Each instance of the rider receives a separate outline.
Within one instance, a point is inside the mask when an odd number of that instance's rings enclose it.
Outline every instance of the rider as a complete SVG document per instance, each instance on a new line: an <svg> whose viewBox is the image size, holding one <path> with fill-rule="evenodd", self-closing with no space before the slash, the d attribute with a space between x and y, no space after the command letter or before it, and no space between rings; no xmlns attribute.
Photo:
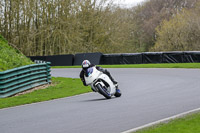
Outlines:
<svg viewBox="0 0 200 133"><path fill-rule="evenodd" d="M95 67L94 66L96 67L96 69L102 72L107 75L108 75L108 76L117 88L118 88L117 82L118 84L118 82L114 80L109 71L98 66L96 66L93 64L90 63L90 61L86 60L85 59L82 63L82 71L80 73L80 78L82 81L85 87L86 85L86 83L84 78L84 74L86 74L86 70L91 67Z"/></svg>

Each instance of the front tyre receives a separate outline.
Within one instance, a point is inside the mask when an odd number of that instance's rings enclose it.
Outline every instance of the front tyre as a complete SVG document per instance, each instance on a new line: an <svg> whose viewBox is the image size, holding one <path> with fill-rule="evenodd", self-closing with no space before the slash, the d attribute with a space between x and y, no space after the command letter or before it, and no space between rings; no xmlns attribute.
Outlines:
<svg viewBox="0 0 200 133"><path fill-rule="evenodd" d="M110 99L111 99L111 95L106 91L107 90L103 88L101 84L97 84L97 88L98 88L100 94L102 94L105 98Z"/></svg>

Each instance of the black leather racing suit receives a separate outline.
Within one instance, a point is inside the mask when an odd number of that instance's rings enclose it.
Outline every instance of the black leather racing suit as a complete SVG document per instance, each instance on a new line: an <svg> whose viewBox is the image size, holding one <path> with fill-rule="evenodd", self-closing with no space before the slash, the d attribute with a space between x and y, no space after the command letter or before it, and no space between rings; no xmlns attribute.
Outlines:
<svg viewBox="0 0 200 133"><path fill-rule="evenodd" d="M97 70L98 70L104 73L109 76L109 77L114 84L118 84L117 83L113 78L110 73L107 69L104 69L98 66L96 66L93 64L91 64L90 67L94 67L95 66ZM86 86L86 82L85 81L84 76L86 73L85 74L86 70L82 69L82 71L80 73L80 78L82 81L84 85L85 86ZM87 69L88 69L88 68L87 67Z"/></svg>

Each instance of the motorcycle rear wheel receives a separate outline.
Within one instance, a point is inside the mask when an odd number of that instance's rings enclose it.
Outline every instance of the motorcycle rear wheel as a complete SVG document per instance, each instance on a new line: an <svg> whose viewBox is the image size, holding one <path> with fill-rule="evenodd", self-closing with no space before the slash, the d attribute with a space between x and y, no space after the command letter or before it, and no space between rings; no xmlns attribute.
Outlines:
<svg viewBox="0 0 200 133"><path fill-rule="evenodd" d="M113 95L116 97L120 97L121 95L121 91L118 92L117 90L116 93Z"/></svg>

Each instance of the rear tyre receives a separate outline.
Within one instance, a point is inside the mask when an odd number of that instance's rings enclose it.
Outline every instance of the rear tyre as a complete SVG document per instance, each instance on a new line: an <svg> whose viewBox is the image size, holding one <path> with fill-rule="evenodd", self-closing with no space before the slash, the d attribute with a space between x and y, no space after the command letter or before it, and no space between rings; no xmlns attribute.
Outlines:
<svg viewBox="0 0 200 133"><path fill-rule="evenodd" d="M99 91L99 93L103 95L105 98L110 99L111 99L111 95L105 90L107 89L105 89L100 85L102 84L98 84L97 87Z"/></svg>
<svg viewBox="0 0 200 133"><path fill-rule="evenodd" d="M116 93L113 95L116 97L120 97L121 95L121 91L118 89L116 89Z"/></svg>

